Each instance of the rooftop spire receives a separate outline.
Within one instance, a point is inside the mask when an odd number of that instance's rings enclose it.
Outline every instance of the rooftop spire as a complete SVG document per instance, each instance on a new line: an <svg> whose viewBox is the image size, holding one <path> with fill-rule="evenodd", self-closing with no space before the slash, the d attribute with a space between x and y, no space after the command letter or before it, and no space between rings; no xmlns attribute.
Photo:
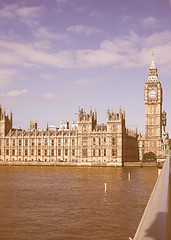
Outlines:
<svg viewBox="0 0 171 240"><path fill-rule="evenodd" d="M158 77L156 63L155 65L154 54L154 50L152 53L152 60L151 65L149 69L149 76Z"/></svg>
<svg viewBox="0 0 171 240"><path fill-rule="evenodd" d="M154 58L154 51L152 51L152 60L151 64L150 69L157 69Z"/></svg>

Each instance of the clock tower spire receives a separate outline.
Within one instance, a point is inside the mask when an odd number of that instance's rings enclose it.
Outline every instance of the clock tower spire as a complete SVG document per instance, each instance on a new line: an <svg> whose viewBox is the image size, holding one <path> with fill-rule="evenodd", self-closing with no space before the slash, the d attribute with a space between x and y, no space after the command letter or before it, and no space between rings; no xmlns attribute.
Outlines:
<svg viewBox="0 0 171 240"><path fill-rule="evenodd" d="M161 83L158 77L157 69L156 64L154 58L154 51L152 54L152 60L151 64L149 68L149 75L147 80L145 84L144 92L145 108L145 152L151 152L155 153L157 157L161 154L162 133L162 88Z"/></svg>
<svg viewBox="0 0 171 240"><path fill-rule="evenodd" d="M158 77L156 64L154 58L154 52L152 52L152 60L151 65L149 69L149 76L154 76Z"/></svg>

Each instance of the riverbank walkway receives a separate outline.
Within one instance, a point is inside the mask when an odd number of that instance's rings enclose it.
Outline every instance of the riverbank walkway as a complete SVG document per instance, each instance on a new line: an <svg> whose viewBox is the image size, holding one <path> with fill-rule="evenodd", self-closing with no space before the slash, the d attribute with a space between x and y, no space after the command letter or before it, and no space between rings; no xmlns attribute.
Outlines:
<svg viewBox="0 0 171 240"><path fill-rule="evenodd" d="M171 159L170 154L169 154L164 164L161 172L156 183L145 210L133 240L171 240Z"/></svg>

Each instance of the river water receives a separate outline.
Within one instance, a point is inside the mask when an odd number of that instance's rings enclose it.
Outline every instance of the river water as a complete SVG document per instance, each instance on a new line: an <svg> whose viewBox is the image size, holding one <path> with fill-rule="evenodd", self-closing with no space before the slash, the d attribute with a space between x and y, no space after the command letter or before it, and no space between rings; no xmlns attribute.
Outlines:
<svg viewBox="0 0 171 240"><path fill-rule="evenodd" d="M124 240L133 237L157 178L157 168L151 167L136 168L132 167L119 168L109 167L44 167L0 166L0 240L36 240L38 239L45 240ZM128 179L128 172L131 176L130 182ZM106 182L107 192L105 192L105 184Z"/></svg>

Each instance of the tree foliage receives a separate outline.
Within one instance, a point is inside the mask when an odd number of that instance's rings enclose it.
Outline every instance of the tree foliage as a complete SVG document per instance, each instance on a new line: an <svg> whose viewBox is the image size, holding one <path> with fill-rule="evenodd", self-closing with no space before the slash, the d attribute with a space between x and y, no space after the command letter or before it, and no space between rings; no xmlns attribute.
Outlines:
<svg viewBox="0 0 171 240"><path fill-rule="evenodd" d="M144 154L143 157L143 162L153 162L157 160L157 159L156 155L152 152L148 152Z"/></svg>

